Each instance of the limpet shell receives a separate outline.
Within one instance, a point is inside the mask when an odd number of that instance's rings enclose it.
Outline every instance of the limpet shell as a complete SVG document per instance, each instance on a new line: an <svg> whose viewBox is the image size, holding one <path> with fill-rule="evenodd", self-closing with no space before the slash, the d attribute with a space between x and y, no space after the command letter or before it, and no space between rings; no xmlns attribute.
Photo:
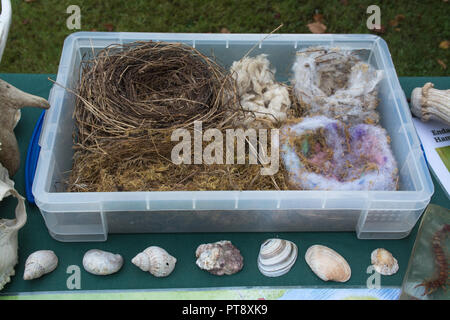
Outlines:
<svg viewBox="0 0 450 320"><path fill-rule="evenodd" d="M259 271L264 275L270 277L277 277L285 274L290 271L290 270L295 263L297 258L297 254L298 250L296 245L292 242L287 240L277 239L268 239L260 246L260 251L257 262Z"/></svg>
<svg viewBox="0 0 450 320"><path fill-rule="evenodd" d="M306 251L305 258L307 263L315 274L320 278L325 281L330 281L345 282L349 280L351 276L351 269L349 265L345 259L335 251L325 246L319 245L313 245Z"/></svg>
<svg viewBox="0 0 450 320"><path fill-rule="evenodd" d="M86 271L92 274L97 275L109 275L114 273L120 270L123 264L123 257L119 254L115 254L97 249L91 249L84 254L83 261L83 266Z"/></svg>
<svg viewBox="0 0 450 320"><path fill-rule="evenodd" d="M52 250L39 250L29 255L25 263L25 267L23 279L26 280L30 280L39 278L45 274L47 274L51 272L57 267L58 263L58 258Z"/></svg>
<svg viewBox="0 0 450 320"><path fill-rule="evenodd" d="M374 267L375 271L383 275L393 275L398 271L399 267L397 260L393 256L390 252L383 248L379 248L374 250L371 254L371 262Z"/></svg>
<svg viewBox="0 0 450 320"><path fill-rule="evenodd" d="M138 267L143 271L148 271L153 275L157 277L165 277L171 274L172 271L174 270L177 259L169 254L167 251L162 248L155 246L150 246L142 252L137 255L132 259L132 263Z"/></svg>

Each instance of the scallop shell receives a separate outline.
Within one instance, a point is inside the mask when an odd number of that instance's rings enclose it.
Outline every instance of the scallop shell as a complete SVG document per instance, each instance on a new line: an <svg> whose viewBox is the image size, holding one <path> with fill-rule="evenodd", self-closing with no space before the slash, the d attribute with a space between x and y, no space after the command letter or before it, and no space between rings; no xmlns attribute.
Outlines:
<svg viewBox="0 0 450 320"><path fill-rule="evenodd" d="M150 272L153 275L157 277L165 277L171 274L172 271L174 270L177 259L169 254L167 251L162 248L155 246L151 246L146 249L142 252L137 255L132 259L132 263L141 269L141 270Z"/></svg>
<svg viewBox="0 0 450 320"><path fill-rule="evenodd" d="M24 280L30 280L38 278L53 271L57 267L58 263L58 259L54 252L50 250L40 250L33 253L28 257L26 261L25 266L24 277L23 275Z"/></svg>
<svg viewBox="0 0 450 320"><path fill-rule="evenodd" d="M268 239L261 245L260 252L258 258L258 268L263 275L270 277L277 277L285 274L290 271L291 268L294 264L296 262L298 250L296 245L292 242L287 240L277 239Z"/></svg>
<svg viewBox="0 0 450 320"><path fill-rule="evenodd" d="M83 261L83 266L86 271L93 274L98 275L109 275L114 273L120 270L123 264L123 257L119 254L115 254L108 252L96 249L91 249L84 254Z"/></svg>
<svg viewBox="0 0 450 320"><path fill-rule="evenodd" d="M327 247L320 245L313 245L306 251L305 258L307 263L315 274L320 278L325 281L330 281L345 282L349 280L351 276L351 269L348 263L343 257L333 250Z"/></svg>
<svg viewBox="0 0 450 320"><path fill-rule="evenodd" d="M390 252L383 248L379 248L374 250L371 254L371 262L377 272L383 275L393 275L398 271L399 267L397 260L393 256Z"/></svg>

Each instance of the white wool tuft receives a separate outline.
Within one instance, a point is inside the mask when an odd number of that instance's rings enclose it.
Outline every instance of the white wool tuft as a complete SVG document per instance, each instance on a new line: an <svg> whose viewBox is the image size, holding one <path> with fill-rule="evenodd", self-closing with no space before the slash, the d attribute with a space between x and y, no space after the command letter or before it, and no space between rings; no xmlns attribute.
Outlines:
<svg viewBox="0 0 450 320"><path fill-rule="evenodd" d="M275 70L270 68L270 63L265 54L261 54L256 57L246 57L233 63L230 70L233 78L236 82L241 105L244 110L249 112L243 123L247 125L258 119L265 119L274 122L286 120L288 111L291 105L288 91L286 87L275 81Z"/></svg>

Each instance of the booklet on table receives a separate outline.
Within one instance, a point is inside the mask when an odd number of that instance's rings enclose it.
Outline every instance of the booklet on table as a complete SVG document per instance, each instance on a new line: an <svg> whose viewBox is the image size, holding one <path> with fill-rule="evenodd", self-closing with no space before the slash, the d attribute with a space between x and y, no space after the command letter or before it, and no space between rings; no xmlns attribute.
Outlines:
<svg viewBox="0 0 450 320"><path fill-rule="evenodd" d="M431 120L423 123L420 119L413 117L413 121L417 132L422 144L423 149L430 169L443 188L448 198L450 193L450 126L438 121Z"/></svg>

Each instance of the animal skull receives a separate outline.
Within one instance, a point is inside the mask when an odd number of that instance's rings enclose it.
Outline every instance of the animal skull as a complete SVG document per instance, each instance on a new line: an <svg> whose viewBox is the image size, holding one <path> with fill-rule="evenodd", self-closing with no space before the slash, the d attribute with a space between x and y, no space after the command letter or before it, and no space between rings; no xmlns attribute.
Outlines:
<svg viewBox="0 0 450 320"><path fill-rule="evenodd" d="M7 169L3 167L0 162L0 202L7 196L11 195L17 198L18 204L15 211L16 217L15 219L0 219L0 290L3 290L4 285L10 281L10 277L15 274L14 268L18 261L18 230L23 227L26 222L27 218L24 198L18 194L18 193L14 188L14 182L9 178Z"/></svg>
<svg viewBox="0 0 450 320"><path fill-rule="evenodd" d="M16 88L10 84L0 79L0 161L9 171L10 176L12 176L18 171L20 164L20 155L17 141L14 133L14 129L21 117L20 108L25 107L35 107L47 109L49 108L49 104L46 99L26 93Z"/></svg>

